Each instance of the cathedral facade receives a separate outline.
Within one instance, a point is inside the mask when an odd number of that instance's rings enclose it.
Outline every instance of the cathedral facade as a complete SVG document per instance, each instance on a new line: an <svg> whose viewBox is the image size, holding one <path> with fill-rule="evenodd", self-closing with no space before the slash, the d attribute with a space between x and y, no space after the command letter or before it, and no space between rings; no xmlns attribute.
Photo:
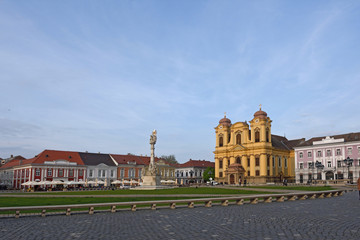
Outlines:
<svg viewBox="0 0 360 240"><path fill-rule="evenodd" d="M239 180L243 182L260 184L258 183L280 182L286 179L290 182L293 182L295 178L294 165L294 152L293 147L297 145L302 139L294 140L288 140L284 137L271 134L271 121L266 112L262 111L260 106L260 110L255 113L253 118L249 123L245 122L237 122L232 124L230 119L226 118L226 115L220 120L218 125L215 129L216 136L215 157L215 180L220 183L229 184L238 184Z"/></svg>

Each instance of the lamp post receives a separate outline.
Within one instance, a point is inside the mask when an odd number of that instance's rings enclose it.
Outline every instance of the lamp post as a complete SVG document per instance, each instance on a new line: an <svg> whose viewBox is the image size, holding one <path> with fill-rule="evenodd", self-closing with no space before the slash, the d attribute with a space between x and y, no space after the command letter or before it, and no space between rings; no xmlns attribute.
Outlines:
<svg viewBox="0 0 360 240"><path fill-rule="evenodd" d="M317 169L317 180L319 176L319 169L320 171L320 175L321 173L321 172L324 168L324 166L321 162L317 161L316 160L315 166ZM320 180L323 180L321 178L320 176Z"/></svg>
<svg viewBox="0 0 360 240"><path fill-rule="evenodd" d="M348 183L350 183L351 179L350 181L349 172L350 174L349 169L352 164L354 160L352 158L351 160L349 156L344 160L343 160L348 169Z"/></svg>
<svg viewBox="0 0 360 240"><path fill-rule="evenodd" d="M213 178L212 180L211 174L212 176L212 171L210 170L206 173L208 173L209 179L208 180L210 181L210 185L214 185L212 183ZM204 180L205 182L205 179Z"/></svg>
<svg viewBox="0 0 360 240"><path fill-rule="evenodd" d="M190 175L190 179L189 183L193 183L193 175L194 171L192 170L189 171Z"/></svg>
<svg viewBox="0 0 360 240"><path fill-rule="evenodd" d="M314 175L313 177L314 171L314 164L315 163L311 162L309 164L309 169L311 169L311 170L312 175L310 176L312 176L310 180L309 178L310 182L311 183L312 183L314 179Z"/></svg>

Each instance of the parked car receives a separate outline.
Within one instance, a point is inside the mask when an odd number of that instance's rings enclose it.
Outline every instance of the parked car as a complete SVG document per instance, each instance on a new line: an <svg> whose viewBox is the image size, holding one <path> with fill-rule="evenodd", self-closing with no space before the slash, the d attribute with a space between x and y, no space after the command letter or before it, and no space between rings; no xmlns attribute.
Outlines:
<svg viewBox="0 0 360 240"><path fill-rule="evenodd" d="M213 181L207 181L207 185L213 185L211 186L215 185L218 185L219 183L215 181L211 180Z"/></svg>

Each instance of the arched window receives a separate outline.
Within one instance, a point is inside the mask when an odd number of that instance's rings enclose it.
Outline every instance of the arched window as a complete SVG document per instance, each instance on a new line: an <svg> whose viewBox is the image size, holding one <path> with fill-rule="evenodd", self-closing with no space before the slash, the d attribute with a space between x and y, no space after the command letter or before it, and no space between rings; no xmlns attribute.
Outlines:
<svg viewBox="0 0 360 240"><path fill-rule="evenodd" d="M268 128L266 130L266 141L269 142L270 136L270 132Z"/></svg>
<svg viewBox="0 0 360 240"><path fill-rule="evenodd" d="M230 143L231 138L231 134L229 132L228 134L228 143Z"/></svg>
<svg viewBox="0 0 360 240"><path fill-rule="evenodd" d="M237 157L236 159L236 163L241 164L241 160L240 157Z"/></svg>
<svg viewBox="0 0 360 240"><path fill-rule="evenodd" d="M260 142L260 132L257 128L255 131L255 142Z"/></svg>
<svg viewBox="0 0 360 240"><path fill-rule="evenodd" d="M241 145L241 133L238 133L236 136L236 143L237 145Z"/></svg>
<svg viewBox="0 0 360 240"><path fill-rule="evenodd" d="M223 145L223 137L221 136L219 136L219 147L222 147Z"/></svg>

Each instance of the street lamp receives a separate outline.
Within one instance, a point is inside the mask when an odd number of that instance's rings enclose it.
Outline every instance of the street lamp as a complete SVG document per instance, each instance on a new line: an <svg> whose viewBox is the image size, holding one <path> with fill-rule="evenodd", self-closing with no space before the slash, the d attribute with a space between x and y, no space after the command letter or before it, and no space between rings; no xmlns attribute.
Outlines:
<svg viewBox="0 0 360 240"><path fill-rule="evenodd" d="M324 168L324 166L321 162L317 161L316 160L315 166L317 169L317 180L319 177L319 171L318 173L319 169L321 174L321 172ZM320 179L321 181L321 176Z"/></svg>
<svg viewBox="0 0 360 240"><path fill-rule="evenodd" d="M343 160L348 169L348 180L350 184L349 169L352 164L354 160L352 158L351 160L349 156L344 160Z"/></svg>
<svg viewBox="0 0 360 240"><path fill-rule="evenodd" d="M190 183L191 182L192 184L193 180L192 181L194 171L192 170L189 171L190 175L190 179L191 178L189 182Z"/></svg>
<svg viewBox="0 0 360 240"><path fill-rule="evenodd" d="M312 175L310 176L312 176L310 180L311 183L314 179L314 175L313 177L314 173L314 163L313 162L309 162L309 169L311 169L311 171Z"/></svg>

